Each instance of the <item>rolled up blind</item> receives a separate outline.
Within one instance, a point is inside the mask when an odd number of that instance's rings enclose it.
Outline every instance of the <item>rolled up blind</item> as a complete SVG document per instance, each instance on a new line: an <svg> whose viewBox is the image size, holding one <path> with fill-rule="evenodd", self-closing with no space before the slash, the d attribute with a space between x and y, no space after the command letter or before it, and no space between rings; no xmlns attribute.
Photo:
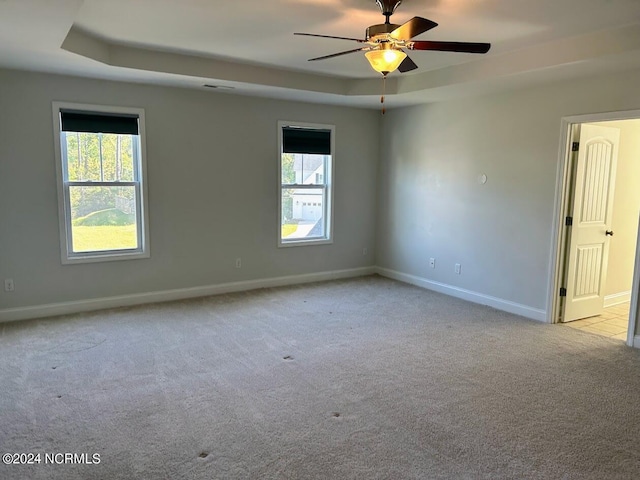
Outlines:
<svg viewBox="0 0 640 480"><path fill-rule="evenodd" d="M71 111L60 111L61 119L62 131L98 133L128 134L135 135L139 134L138 125L138 117L134 115L129 116L120 114L112 115L101 113L90 113Z"/></svg>
<svg viewBox="0 0 640 480"><path fill-rule="evenodd" d="M312 129L291 127L283 127L283 153L320 154L331 155L331 130Z"/></svg>

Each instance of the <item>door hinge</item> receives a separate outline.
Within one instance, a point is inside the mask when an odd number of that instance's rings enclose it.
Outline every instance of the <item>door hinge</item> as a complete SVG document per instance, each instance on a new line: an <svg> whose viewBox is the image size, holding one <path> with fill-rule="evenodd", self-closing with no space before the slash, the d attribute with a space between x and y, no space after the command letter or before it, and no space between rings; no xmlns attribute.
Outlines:
<svg viewBox="0 0 640 480"><path fill-rule="evenodd" d="M572 226L573 224L573 218L571 216L567 216L565 219L565 225L568 226Z"/></svg>
<svg viewBox="0 0 640 480"><path fill-rule="evenodd" d="M559 292L559 296L562 297L566 297L567 293L567 292L566 288L562 287L561 287Z"/></svg>
<svg viewBox="0 0 640 480"><path fill-rule="evenodd" d="M579 149L579 142L572 142L572 146L571 150L574 152L578 151Z"/></svg>

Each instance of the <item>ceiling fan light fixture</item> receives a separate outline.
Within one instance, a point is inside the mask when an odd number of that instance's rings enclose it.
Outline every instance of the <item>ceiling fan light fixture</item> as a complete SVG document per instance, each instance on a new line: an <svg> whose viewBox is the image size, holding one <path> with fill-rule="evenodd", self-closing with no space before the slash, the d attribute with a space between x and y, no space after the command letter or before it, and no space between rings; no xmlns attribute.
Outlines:
<svg viewBox="0 0 640 480"><path fill-rule="evenodd" d="M402 62L407 56L402 50L390 49L383 49L379 50L372 50L365 53L365 55L371 66L374 70L385 75L396 70Z"/></svg>

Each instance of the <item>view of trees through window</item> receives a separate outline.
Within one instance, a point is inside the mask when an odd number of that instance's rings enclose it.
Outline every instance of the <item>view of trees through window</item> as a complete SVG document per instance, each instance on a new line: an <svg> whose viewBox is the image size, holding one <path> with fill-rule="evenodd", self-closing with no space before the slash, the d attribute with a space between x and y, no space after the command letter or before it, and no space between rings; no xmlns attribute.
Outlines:
<svg viewBox="0 0 640 480"><path fill-rule="evenodd" d="M80 252L131 249L136 249L139 245L136 217L136 178L133 135L73 132L63 132L63 142L65 146L65 181L69 197L71 221L72 252Z"/></svg>
<svg viewBox="0 0 640 480"><path fill-rule="evenodd" d="M326 187L325 180L325 172L328 155L283 153L281 160L281 170L282 174L281 183L281 209L282 213L281 224L281 239L288 240L323 237L325 234L324 215Z"/></svg>

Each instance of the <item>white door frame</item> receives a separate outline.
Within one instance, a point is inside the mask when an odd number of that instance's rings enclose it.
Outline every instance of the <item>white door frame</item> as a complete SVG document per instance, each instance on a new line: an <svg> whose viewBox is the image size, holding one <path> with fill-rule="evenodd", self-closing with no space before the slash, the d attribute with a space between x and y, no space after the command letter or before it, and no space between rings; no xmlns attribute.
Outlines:
<svg viewBox="0 0 640 480"><path fill-rule="evenodd" d="M552 234L552 241L548 296L548 323L557 323L560 311L560 300L559 291L565 264L564 245L566 231L564 223L568 211L570 190L570 166L571 134L572 126L576 124L621 120L640 119L640 110L608 112L563 117L561 121L561 139L559 147L559 153L554 210L554 222ZM631 297L627 345L640 348L640 336L636 337L636 326L638 314L638 298L640 291L640 223L639 225Z"/></svg>

